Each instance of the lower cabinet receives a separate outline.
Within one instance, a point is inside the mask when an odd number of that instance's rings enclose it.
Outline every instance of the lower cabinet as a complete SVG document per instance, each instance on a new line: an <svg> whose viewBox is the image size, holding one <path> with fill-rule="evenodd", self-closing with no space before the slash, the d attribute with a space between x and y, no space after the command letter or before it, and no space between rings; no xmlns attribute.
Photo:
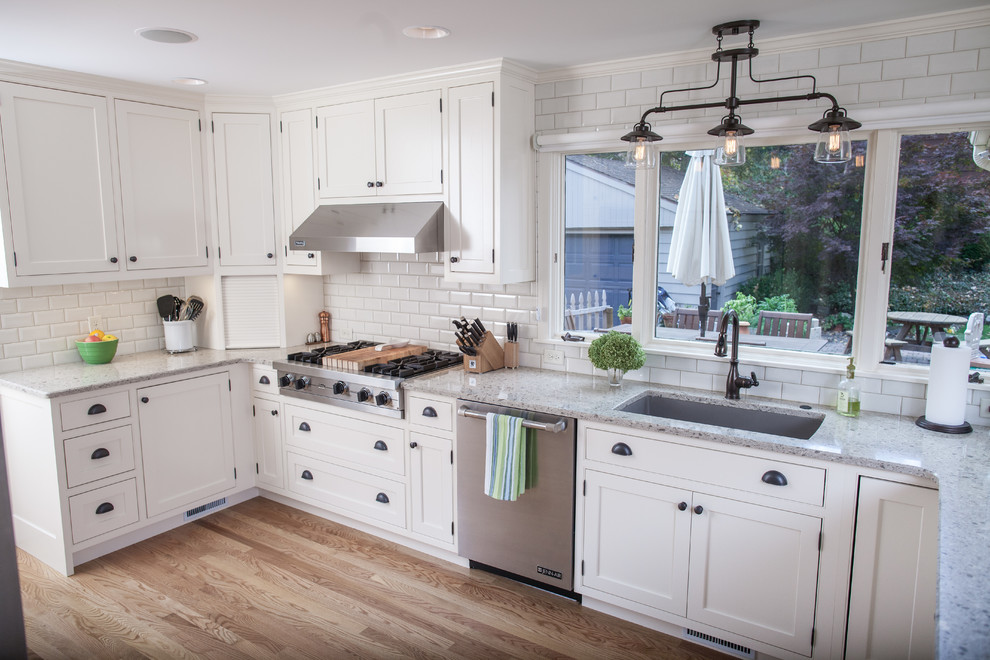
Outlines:
<svg viewBox="0 0 990 660"><path fill-rule="evenodd" d="M453 543L453 487L452 440L411 431L409 435L411 513L410 528L413 532L447 543Z"/></svg>
<svg viewBox="0 0 990 660"><path fill-rule="evenodd" d="M147 514L149 518L177 509L233 488L235 484L234 444L231 417L229 376L225 372L162 384L137 390L139 420L142 446Z"/></svg>
<svg viewBox="0 0 990 660"><path fill-rule="evenodd" d="M281 404L276 400L255 396L252 402L256 481L260 485L284 490L284 468L282 436Z"/></svg>
<svg viewBox="0 0 990 660"><path fill-rule="evenodd" d="M938 490L867 477L860 477L847 630L846 658L869 659L893 658L919 660L935 657L935 618L937 570Z"/></svg>

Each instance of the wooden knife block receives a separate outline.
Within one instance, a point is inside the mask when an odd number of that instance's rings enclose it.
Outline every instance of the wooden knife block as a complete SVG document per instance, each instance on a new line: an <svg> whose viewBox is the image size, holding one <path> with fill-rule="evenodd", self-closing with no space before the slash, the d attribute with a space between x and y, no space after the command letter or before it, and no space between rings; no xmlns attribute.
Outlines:
<svg viewBox="0 0 990 660"><path fill-rule="evenodd" d="M463 362L465 371L476 373L483 373L494 370L503 368L504 364L504 355L502 347L491 332L487 331L484 336L480 345L476 347L477 352L477 356L472 356L464 355Z"/></svg>

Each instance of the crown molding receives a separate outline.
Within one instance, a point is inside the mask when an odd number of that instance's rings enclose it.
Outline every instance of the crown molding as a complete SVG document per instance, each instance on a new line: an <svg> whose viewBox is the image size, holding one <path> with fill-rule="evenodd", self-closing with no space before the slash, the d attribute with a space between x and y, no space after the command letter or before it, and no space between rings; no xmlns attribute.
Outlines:
<svg viewBox="0 0 990 660"><path fill-rule="evenodd" d="M808 33L758 41L761 54L776 54L912 36L959 29L990 25L990 6L874 23L858 27ZM601 62L538 72L536 83L543 83L636 72L645 70L669 68L677 66L710 62L712 49L708 48Z"/></svg>

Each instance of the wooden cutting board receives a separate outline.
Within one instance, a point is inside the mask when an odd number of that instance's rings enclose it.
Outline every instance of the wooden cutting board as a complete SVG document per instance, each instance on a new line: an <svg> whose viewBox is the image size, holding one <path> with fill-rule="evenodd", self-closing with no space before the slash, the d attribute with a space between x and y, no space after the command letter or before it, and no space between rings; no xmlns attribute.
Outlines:
<svg viewBox="0 0 990 660"><path fill-rule="evenodd" d="M337 369L348 370L361 370L370 365L381 363L400 358L421 354L429 348L424 345L414 345L410 344L399 348L392 348L378 351L373 347L352 351L335 356L323 357L324 366Z"/></svg>

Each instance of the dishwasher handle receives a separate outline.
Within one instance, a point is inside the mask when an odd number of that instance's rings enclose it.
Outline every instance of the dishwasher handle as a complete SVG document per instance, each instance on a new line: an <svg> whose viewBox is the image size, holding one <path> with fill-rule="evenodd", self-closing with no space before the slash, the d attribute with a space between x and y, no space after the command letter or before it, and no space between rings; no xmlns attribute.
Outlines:
<svg viewBox="0 0 990 660"><path fill-rule="evenodd" d="M567 423L565 419L559 419L555 422L542 423L524 419L522 425L525 428L554 433L558 433L564 431L567 427ZM486 420L486 414L472 410L466 406L460 406L458 409L458 415L468 418Z"/></svg>

